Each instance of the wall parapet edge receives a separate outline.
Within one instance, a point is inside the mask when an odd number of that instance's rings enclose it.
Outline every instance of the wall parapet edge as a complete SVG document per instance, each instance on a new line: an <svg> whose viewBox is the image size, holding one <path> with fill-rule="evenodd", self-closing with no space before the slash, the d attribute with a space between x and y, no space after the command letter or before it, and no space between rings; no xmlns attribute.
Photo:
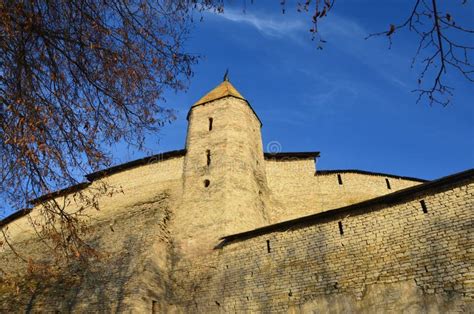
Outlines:
<svg viewBox="0 0 474 314"><path fill-rule="evenodd" d="M140 166L156 162L165 160L176 157L183 157L186 153L186 149L179 150L175 150L157 154L132 161L115 166L102 170L86 175L86 178L91 182L98 179L126 170Z"/></svg>
<svg viewBox="0 0 474 314"><path fill-rule="evenodd" d="M356 169L333 169L329 170L319 170L315 171L315 176L322 175L326 175L342 173L353 173L357 174L370 175L388 177L399 179L414 181L425 182L429 182L430 180L423 179L419 178L404 176L402 176L391 174L376 172L369 171Z"/></svg>
<svg viewBox="0 0 474 314"><path fill-rule="evenodd" d="M310 152L278 152L274 153L268 152L264 152L264 156L265 160L291 161L295 160L304 159L313 159L321 156L319 151L312 151Z"/></svg>

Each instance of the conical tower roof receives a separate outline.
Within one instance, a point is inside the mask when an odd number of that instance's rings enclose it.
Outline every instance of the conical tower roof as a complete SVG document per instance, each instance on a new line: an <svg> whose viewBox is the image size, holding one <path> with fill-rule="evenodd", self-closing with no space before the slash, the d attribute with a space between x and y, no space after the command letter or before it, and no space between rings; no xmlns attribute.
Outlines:
<svg viewBox="0 0 474 314"><path fill-rule="evenodd" d="M198 106L211 101L219 99L224 97L231 96L241 99L246 101L246 100L236 89L228 80L224 80L224 81L208 93L195 103L192 107Z"/></svg>

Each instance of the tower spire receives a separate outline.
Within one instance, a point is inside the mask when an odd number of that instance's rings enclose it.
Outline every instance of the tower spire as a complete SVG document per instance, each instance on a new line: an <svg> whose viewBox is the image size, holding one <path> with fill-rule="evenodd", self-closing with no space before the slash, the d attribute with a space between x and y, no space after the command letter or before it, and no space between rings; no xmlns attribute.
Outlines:
<svg viewBox="0 0 474 314"><path fill-rule="evenodd" d="M229 81L229 76L228 78L229 70L228 68L227 68L224 75L223 81Z"/></svg>

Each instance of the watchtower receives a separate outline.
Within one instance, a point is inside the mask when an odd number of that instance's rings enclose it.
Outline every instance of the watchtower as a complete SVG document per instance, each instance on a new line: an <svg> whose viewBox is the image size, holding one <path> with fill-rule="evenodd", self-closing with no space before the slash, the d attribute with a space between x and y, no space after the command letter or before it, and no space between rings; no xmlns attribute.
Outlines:
<svg viewBox="0 0 474 314"><path fill-rule="evenodd" d="M188 114L188 125L183 175L183 190L182 203L175 216L178 221L187 221L178 230L183 248L194 249L212 248L222 236L256 228L268 224L261 196L268 190L266 182L264 158L261 135L261 121L246 99L241 95L225 76L224 81L194 104Z"/></svg>

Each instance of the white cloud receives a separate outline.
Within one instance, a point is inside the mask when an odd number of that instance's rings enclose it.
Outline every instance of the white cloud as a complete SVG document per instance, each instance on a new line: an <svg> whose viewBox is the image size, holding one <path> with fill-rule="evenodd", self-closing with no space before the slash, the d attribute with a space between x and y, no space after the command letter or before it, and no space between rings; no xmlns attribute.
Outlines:
<svg viewBox="0 0 474 314"><path fill-rule="evenodd" d="M346 38L363 39L368 33L363 27L354 21L340 16L336 14L332 14L320 22L319 28L323 35L329 37L338 36Z"/></svg>
<svg viewBox="0 0 474 314"><path fill-rule="evenodd" d="M399 65L405 65L407 61L406 57L390 54L386 42L375 39L371 40L365 40L365 38L370 32L357 22L351 19L333 13L319 23L319 27L320 33L323 38L328 40L328 45L332 45L348 54L353 56L383 78L384 79L401 88L406 88L406 84L400 77L406 75L405 71L400 71L405 67ZM276 38L290 39L300 45L309 47L315 44L310 40L309 29L311 26L311 19L309 15L304 13L270 14L260 13L250 13L235 9L226 9L226 12L220 14L212 13L216 17L224 19L231 22L245 24L254 27L257 31L266 36ZM389 63L387 60L390 55Z"/></svg>
<svg viewBox="0 0 474 314"><path fill-rule="evenodd" d="M228 9L222 14L218 14L218 16L232 22L247 24L255 28L264 35L275 37L284 37L295 33L304 29L305 25L304 21L301 19L297 19L291 18L282 14L277 16L276 15L272 16L260 14L258 16L251 13L245 13L241 11Z"/></svg>

